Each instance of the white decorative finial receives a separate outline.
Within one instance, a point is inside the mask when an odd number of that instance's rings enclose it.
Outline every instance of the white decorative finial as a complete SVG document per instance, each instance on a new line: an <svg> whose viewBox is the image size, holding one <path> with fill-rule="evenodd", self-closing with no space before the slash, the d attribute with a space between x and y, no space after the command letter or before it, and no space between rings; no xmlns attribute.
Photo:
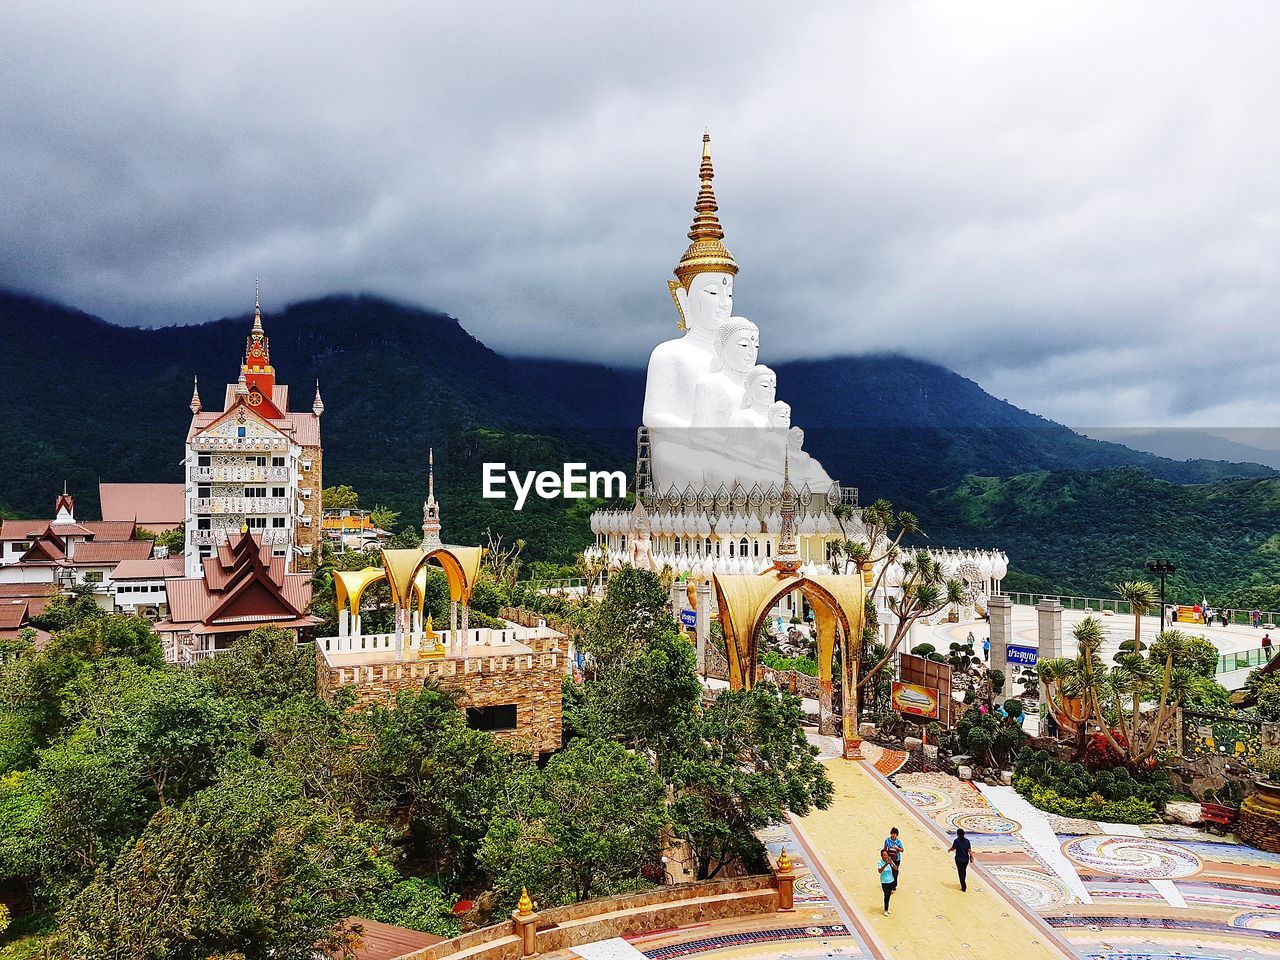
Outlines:
<svg viewBox="0 0 1280 960"><path fill-rule="evenodd" d="M319 382L317 378L316 382L315 397L313 403L313 412L318 418L324 411L324 404L321 397Z"/></svg>
<svg viewBox="0 0 1280 960"><path fill-rule="evenodd" d="M193 375L193 392L190 404L190 408L193 414L198 414L202 409L202 404L198 392L198 375Z"/></svg>
<svg viewBox="0 0 1280 960"><path fill-rule="evenodd" d="M261 332L262 328L260 306L260 281L259 277L255 276L255 293L254 316L254 322L253 329Z"/></svg>

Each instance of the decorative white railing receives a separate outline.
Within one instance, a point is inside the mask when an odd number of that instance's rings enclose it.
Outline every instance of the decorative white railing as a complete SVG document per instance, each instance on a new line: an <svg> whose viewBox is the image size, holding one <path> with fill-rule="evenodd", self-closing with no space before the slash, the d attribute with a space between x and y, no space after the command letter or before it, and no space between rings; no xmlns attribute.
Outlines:
<svg viewBox="0 0 1280 960"><path fill-rule="evenodd" d="M197 498L192 500L192 510L197 514L211 515L230 514L287 514L293 512L293 505L288 497L243 497L225 496L219 497Z"/></svg>
<svg viewBox="0 0 1280 960"><path fill-rule="evenodd" d="M239 537L239 530L222 529L224 530L197 530L191 531L192 543L198 546L207 545L215 545L226 542L233 536ZM266 545L286 544L290 542L289 531L285 529L253 530L254 535L259 537Z"/></svg>
<svg viewBox="0 0 1280 960"><path fill-rule="evenodd" d="M238 466L198 466L191 469L191 480L201 482L287 482L290 477L290 470L286 467Z"/></svg>
<svg viewBox="0 0 1280 960"><path fill-rule="evenodd" d="M283 437L217 437L205 435L192 439L192 448L200 452L233 451L239 452L254 451L283 450L288 449L288 441Z"/></svg>

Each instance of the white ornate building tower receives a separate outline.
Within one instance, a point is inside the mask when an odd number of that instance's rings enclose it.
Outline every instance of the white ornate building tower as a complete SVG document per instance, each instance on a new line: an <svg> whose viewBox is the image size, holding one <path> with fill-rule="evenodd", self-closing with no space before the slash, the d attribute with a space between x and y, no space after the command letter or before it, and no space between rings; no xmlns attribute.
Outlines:
<svg viewBox="0 0 1280 960"><path fill-rule="evenodd" d="M428 491L428 495L423 507L423 519L422 528L423 532L422 549L427 552L437 549L442 546L441 535L441 525L439 505L434 495L434 465L433 448L429 448Z"/></svg>
<svg viewBox="0 0 1280 960"><path fill-rule="evenodd" d="M214 554L219 544L228 543L246 528L270 548L270 556L283 559L287 571L312 569L318 558L321 528L322 453L319 421L324 409L318 386L310 413L289 411L289 388L276 382L256 291L254 319L237 383L228 384L221 410L205 408L196 387L190 403L192 418L186 442L185 473L185 576L200 577L204 560Z"/></svg>

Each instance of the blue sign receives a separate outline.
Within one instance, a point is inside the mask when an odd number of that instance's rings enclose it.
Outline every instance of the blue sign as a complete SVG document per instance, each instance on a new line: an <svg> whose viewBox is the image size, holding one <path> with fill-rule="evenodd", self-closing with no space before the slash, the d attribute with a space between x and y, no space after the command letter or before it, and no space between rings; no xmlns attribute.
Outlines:
<svg viewBox="0 0 1280 960"><path fill-rule="evenodd" d="M680 621L683 626L690 628L695 628L697 621L697 612L694 610L680 610Z"/></svg>
<svg viewBox="0 0 1280 960"><path fill-rule="evenodd" d="M1039 650L1035 647L1008 645L1006 649L1006 662L1026 666L1036 666Z"/></svg>

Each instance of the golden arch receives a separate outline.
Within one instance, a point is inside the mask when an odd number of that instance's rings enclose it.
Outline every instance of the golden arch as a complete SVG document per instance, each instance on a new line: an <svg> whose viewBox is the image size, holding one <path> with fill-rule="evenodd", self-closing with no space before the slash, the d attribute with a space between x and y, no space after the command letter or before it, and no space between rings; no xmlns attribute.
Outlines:
<svg viewBox="0 0 1280 960"><path fill-rule="evenodd" d="M381 554L382 565L354 571L338 571L334 573L335 594L338 610L348 609L353 617L358 615L363 594L374 583L385 580L388 584L393 602L403 606L415 605L420 614L424 608L428 564L433 561L443 570L448 581L451 601L469 604L478 579L483 552L481 547L442 546L426 553L419 549L383 550Z"/></svg>
<svg viewBox="0 0 1280 960"><path fill-rule="evenodd" d="M825 685L832 683L832 666L837 630L847 638L849 653L859 651L865 615L863 577L856 575L814 575L780 574L769 571L755 576L713 576L722 629L725 637L729 664L729 682L732 689L750 689L755 682L759 631L770 609L786 594L798 589L814 609L818 636L819 681ZM856 662L848 666L856 672Z"/></svg>

